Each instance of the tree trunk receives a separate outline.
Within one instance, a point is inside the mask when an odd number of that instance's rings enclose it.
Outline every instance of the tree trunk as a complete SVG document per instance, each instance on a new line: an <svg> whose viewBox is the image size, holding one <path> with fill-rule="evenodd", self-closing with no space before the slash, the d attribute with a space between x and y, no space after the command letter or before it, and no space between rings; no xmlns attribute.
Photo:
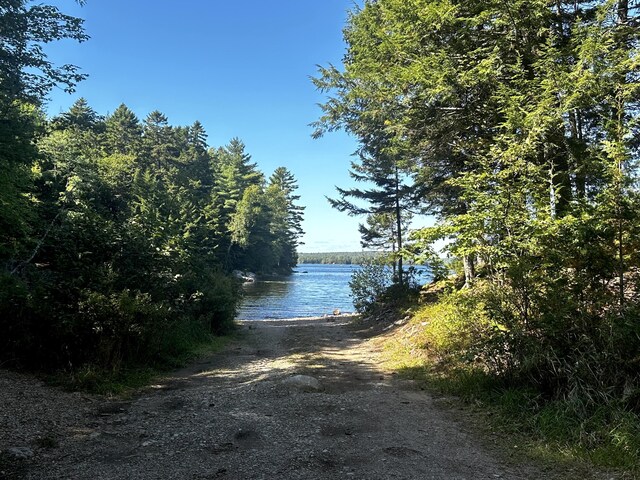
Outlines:
<svg viewBox="0 0 640 480"><path fill-rule="evenodd" d="M397 244L398 248L398 283L401 287L404 282L403 276L402 241L402 224L400 200L399 183L399 173L397 165L395 168L395 187L396 191L395 200L395 207Z"/></svg>
<svg viewBox="0 0 640 480"><path fill-rule="evenodd" d="M618 247L618 253L619 305L621 310L624 306L625 300L624 290L625 290L624 272L626 267L624 257L624 214L622 200L624 193L624 159L620 157L616 158L618 171L617 188L617 204L616 209L618 217L617 233ZM619 0L617 9L618 23L621 27L618 31L618 48L623 49L628 49L629 41L627 26L629 19L629 4L628 0ZM617 142L624 144L624 116L626 108L623 98L623 90L627 82L623 74L618 79L618 103L614 112L617 124Z"/></svg>
<svg viewBox="0 0 640 480"><path fill-rule="evenodd" d="M475 260L473 255L463 255L463 267L464 271L465 283L464 287L469 288L474 280L476 275L475 268Z"/></svg>
<svg viewBox="0 0 640 480"><path fill-rule="evenodd" d="M569 144L562 125L555 125L546 134L544 138L544 145L540 152L538 157L548 172L550 185L549 190L550 210L553 217L562 218L570 208L570 203L572 199L572 187L569 157L571 154Z"/></svg>
<svg viewBox="0 0 640 480"><path fill-rule="evenodd" d="M393 279L397 278L397 274L396 253L396 240L394 237L392 245L392 259ZM394 234L395 236L395 231Z"/></svg>
<svg viewBox="0 0 640 480"><path fill-rule="evenodd" d="M577 198L584 199L586 195L586 178L585 153L586 147L583 140L581 115L579 111L575 110L569 114L569 121L571 136L569 148L571 152L574 161L575 181L575 187Z"/></svg>
<svg viewBox="0 0 640 480"><path fill-rule="evenodd" d="M568 160L569 152L564 148L555 147L552 151L550 157L550 163L555 166L553 175L555 198L555 207L558 218L564 217L570 208L570 203L572 199L572 188L570 172L570 166ZM553 142L556 146L564 144L565 135L563 131L559 130L552 134Z"/></svg>
<svg viewBox="0 0 640 480"><path fill-rule="evenodd" d="M618 225L618 244L619 278L619 306L621 310L624 306L625 300L625 296L624 292L625 288L624 272L625 270L624 251L623 242L624 238L622 217L620 212L619 216Z"/></svg>
<svg viewBox="0 0 640 480"><path fill-rule="evenodd" d="M628 21L629 4L628 0L620 0L618 3L618 23L621 24L626 24Z"/></svg>

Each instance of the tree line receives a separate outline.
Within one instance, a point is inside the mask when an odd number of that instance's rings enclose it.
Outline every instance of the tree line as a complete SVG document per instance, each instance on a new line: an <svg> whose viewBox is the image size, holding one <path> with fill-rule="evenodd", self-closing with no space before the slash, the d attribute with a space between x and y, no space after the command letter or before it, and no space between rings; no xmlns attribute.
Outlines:
<svg viewBox="0 0 640 480"><path fill-rule="evenodd" d="M0 266L0 362L18 366L74 369L86 364L112 369L131 363L150 363L231 327L239 292L231 271L248 270L259 273L289 273L296 263L303 211L296 193L297 183L291 172L280 166L266 179L237 137L222 147L209 147L203 125L197 121L189 126L172 126L165 115L155 110L142 121L124 103L106 116L97 113L81 98L66 112L49 119L44 113L46 93L57 84L71 91L84 76L74 65L53 66L44 53L41 44L64 39L86 40L82 20L62 14L56 7L15 0L0 3L0 50Z"/></svg>
<svg viewBox="0 0 640 480"><path fill-rule="evenodd" d="M299 264L361 264L366 263L375 259L380 255L378 252L368 251L363 251L361 252L331 252L299 253L298 258Z"/></svg>
<svg viewBox="0 0 640 480"><path fill-rule="evenodd" d="M433 242L445 240L447 254L459 260L464 289L446 300L447 308L459 311L453 332L461 341L447 355L514 384L529 385L546 398L582 398L590 406L608 398L638 409L640 393L637 359L640 352L640 255L640 202L638 180L640 81L639 57L640 3L625 0L572 1L369 0L351 13L344 31L347 48L342 67L322 66L314 83L328 95L315 135L344 128L360 142L351 175L366 187L339 190L334 207L367 218L362 234L374 227L390 233L398 261L413 256L437 259ZM403 221L413 213L427 213L437 217L437 225L407 235Z"/></svg>

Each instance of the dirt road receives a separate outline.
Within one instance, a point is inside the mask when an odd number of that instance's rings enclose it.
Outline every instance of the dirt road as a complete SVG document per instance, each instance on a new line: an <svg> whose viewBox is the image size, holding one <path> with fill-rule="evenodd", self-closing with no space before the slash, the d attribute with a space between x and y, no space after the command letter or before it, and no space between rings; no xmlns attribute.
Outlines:
<svg viewBox="0 0 640 480"><path fill-rule="evenodd" d="M94 396L64 393L5 372L0 378L5 400L0 433L0 449L25 446L32 450L15 476L31 479L456 479L538 479L551 477L532 466L505 463L489 441L480 439L428 394L379 367L379 355L371 340L362 337L339 318L244 323L242 338L223 352L180 371L128 401L109 402Z"/></svg>

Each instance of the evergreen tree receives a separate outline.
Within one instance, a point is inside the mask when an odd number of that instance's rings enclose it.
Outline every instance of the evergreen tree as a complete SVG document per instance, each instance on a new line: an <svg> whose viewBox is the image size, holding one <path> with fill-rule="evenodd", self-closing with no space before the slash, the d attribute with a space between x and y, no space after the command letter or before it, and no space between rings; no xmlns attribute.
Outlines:
<svg viewBox="0 0 640 480"><path fill-rule="evenodd" d="M361 155L361 163L352 162L350 174L356 181L369 183L373 187L366 189L355 188L349 189L337 188L340 199L329 199L330 204L339 211L346 212L352 215L390 215L394 218L395 242L397 250L394 260L394 270L397 275L395 279L399 284L403 285L403 238L405 234L403 220L415 203L414 189L411 184L405 183L406 177L401 171L395 155L389 155L381 152L374 156ZM369 205L361 206L357 201L364 201ZM351 199L356 200L355 204Z"/></svg>
<svg viewBox="0 0 640 480"><path fill-rule="evenodd" d="M365 224L359 224L359 230L361 237L361 246L365 249L372 249L376 251L390 252L390 257L393 263L394 277L397 277L396 264L395 260L399 249L397 225L394 214L386 212L381 213L374 213L367 215ZM402 245L407 249L407 237L411 216L411 212L407 211L402 214Z"/></svg>
<svg viewBox="0 0 640 480"><path fill-rule="evenodd" d="M164 168L168 168L178 156L179 152L176 142L174 130L169 126L168 119L165 115L156 110L150 113L144 121L143 130L143 147L148 166L152 166L157 171Z"/></svg>
<svg viewBox="0 0 640 480"><path fill-rule="evenodd" d="M258 171L256 164L251 162L251 156L245 152L245 146L239 139L233 138L227 146L219 148L211 153L215 180L213 188L211 206L208 213L213 229L221 240L220 259L230 270L234 269L240 253L233 247L239 243L232 240L229 226L241 200L249 187L256 186L261 190L264 179L263 174Z"/></svg>
<svg viewBox="0 0 640 480"><path fill-rule="evenodd" d="M101 133L104 129L103 119L99 117L97 113L90 107L85 99L81 97L72 105L68 111L53 119L52 122L53 128L60 129L64 129L73 128L84 131L91 130L97 133Z"/></svg>
<svg viewBox="0 0 640 480"><path fill-rule="evenodd" d="M116 153L124 155L130 155L137 156L140 152L143 130L139 120L135 114L126 105L122 104L110 115L106 117L105 124L106 129L104 142L107 153L112 154Z"/></svg>
<svg viewBox="0 0 640 480"><path fill-rule="evenodd" d="M271 196L271 208L273 212L273 224L272 228L279 244L279 252L278 268L288 274L297 263L297 248L300 243L299 239L304 233L302 226L303 216L305 207L295 204L301 197L294 194L298 187L294 175L284 167L278 167L269 178L269 184L266 193Z"/></svg>

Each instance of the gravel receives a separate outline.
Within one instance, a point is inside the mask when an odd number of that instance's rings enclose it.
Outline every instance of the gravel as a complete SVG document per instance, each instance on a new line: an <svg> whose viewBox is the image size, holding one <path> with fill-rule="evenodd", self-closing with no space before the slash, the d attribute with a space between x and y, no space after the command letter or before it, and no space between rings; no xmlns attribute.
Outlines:
<svg viewBox="0 0 640 480"><path fill-rule="evenodd" d="M481 436L460 416L414 385L381 368L377 343L357 335L341 317L242 323L243 337L222 352L196 363L139 392L128 401L60 391L26 376L0 370L0 399L2 406L0 433L0 478L49 479L441 479L446 480L572 478L514 461L490 439Z"/></svg>

